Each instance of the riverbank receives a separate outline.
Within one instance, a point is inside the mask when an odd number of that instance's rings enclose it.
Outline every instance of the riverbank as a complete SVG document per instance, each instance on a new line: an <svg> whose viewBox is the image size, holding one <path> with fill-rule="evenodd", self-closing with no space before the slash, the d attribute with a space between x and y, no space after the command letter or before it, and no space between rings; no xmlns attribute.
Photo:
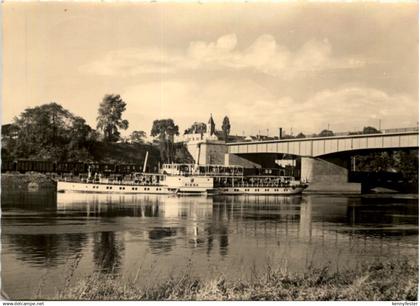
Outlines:
<svg viewBox="0 0 420 306"><path fill-rule="evenodd" d="M15 190L27 191L50 190L54 190L56 187L56 182L46 175L41 173L33 172L26 173L1 173L1 186L2 190Z"/></svg>
<svg viewBox="0 0 420 306"><path fill-rule="evenodd" d="M412 301L417 300L418 290L418 265L411 262L406 259L395 259L384 262L368 263L358 265L356 269L350 269L337 272L329 272L328 267L320 268L309 267L306 272L299 274L290 273L281 269L275 270L268 265L264 272L256 274L251 280L228 281L223 275L216 279L205 281L194 277L187 272L181 276L171 278L159 284L149 288L140 288L135 284L139 273L133 280L128 280L115 276L96 273L82 280L72 287L66 288L57 294L53 299L64 300L281 300L285 301L308 300L343 300L347 301L360 300L401 300Z"/></svg>

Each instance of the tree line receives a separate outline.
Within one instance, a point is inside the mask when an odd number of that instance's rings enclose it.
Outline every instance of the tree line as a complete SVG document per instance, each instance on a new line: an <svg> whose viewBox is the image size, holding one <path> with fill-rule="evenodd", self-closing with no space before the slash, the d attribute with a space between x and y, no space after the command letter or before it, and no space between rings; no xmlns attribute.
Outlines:
<svg viewBox="0 0 420 306"><path fill-rule="evenodd" d="M2 125L2 155L4 159L32 159L56 161L87 161L92 160L92 147L98 142L114 143L123 140L121 136L121 130L125 130L129 127L129 123L123 116L127 105L120 95L114 94L106 94L99 105L96 121L96 129L91 128L82 117L75 115L55 102L25 109L20 115L14 118L12 124ZM172 119L160 119L154 121L151 130L150 135L158 139L160 151L161 162L173 162L175 154L174 136L179 134L179 128ZM137 130L130 133L129 140L133 143L145 143L146 132ZM229 118L225 117L222 128L226 139L229 134L230 130ZM190 129L201 131L206 128L205 124L194 123Z"/></svg>
<svg viewBox="0 0 420 306"><path fill-rule="evenodd" d="M349 132L349 135L353 135L372 134L381 133L381 131L376 129L376 128L369 126L365 126L362 131L353 132ZM335 135L334 131L328 129L324 129L319 133L310 135L310 137L330 137L335 136ZM307 136L301 132L294 137L289 135L283 138L306 138Z"/></svg>
<svg viewBox="0 0 420 306"><path fill-rule="evenodd" d="M120 131L128 128L129 122L121 117L126 108L126 102L118 95L110 94L105 96L99 106L96 121L96 129L91 128L82 117L75 115L57 103L53 102L26 109L18 116L14 118L12 124L2 125L2 158L17 158L57 161L87 161L92 159L92 147L98 142L115 142L121 140ZM129 137L135 141L142 142L146 135L143 131L134 131Z"/></svg>

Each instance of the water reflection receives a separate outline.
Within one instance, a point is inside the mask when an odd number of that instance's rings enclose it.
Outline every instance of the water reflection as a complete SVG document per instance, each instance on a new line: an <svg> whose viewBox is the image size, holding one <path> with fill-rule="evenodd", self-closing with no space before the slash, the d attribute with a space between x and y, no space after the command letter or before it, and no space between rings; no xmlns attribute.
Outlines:
<svg viewBox="0 0 420 306"><path fill-rule="evenodd" d="M363 198L360 202L353 199L347 207L347 217L346 224L352 227L355 234L364 235L367 230L370 236L395 236L414 235L418 233L418 207L417 200L413 199L391 199Z"/></svg>
<svg viewBox="0 0 420 306"><path fill-rule="evenodd" d="M33 210L38 212L41 211L55 210L57 206L57 193L50 190L45 191L43 190L37 192L17 191L2 190L1 195L1 204L2 214L10 210L22 209L28 211Z"/></svg>
<svg viewBox="0 0 420 306"><path fill-rule="evenodd" d="M165 227L161 227L157 228L154 228L148 232L149 242L149 246L153 254L162 253L169 253L175 245L175 239L170 239L177 235L177 231L175 228Z"/></svg>
<svg viewBox="0 0 420 306"><path fill-rule="evenodd" d="M230 221L232 220L232 205L218 205L215 203L212 210L212 221L206 231L209 237L207 240L209 244L207 247L207 254L210 254L212 250L214 241L218 241L219 245L219 252L221 256L225 256L228 254L229 240L228 226Z"/></svg>
<svg viewBox="0 0 420 306"><path fill-rule="evenodd" d="M146 195L141 197L133 195L111 195L107 194L63 193L57 195L57 210L60 212L73 215L78 214L91 218L100 217L110 217L108 218L125 216L136 217L160 217L159 204L163 202L161 198Z"/></svg>
<svg viewBox="0 0 420 306"><path fill-rule="evenodd" d="M301 203L300 210L299 231L299 237L302 239L306 240L311 241L312 237L312 201L306 201Z"/></svg>
<svg viewBox="0 0 420 306"><path fill-rule="evenodd" d="M64 234L60 235L54 234L44 234L32 235L28 234L6 235L2 235L2 245L10 245L15 255L17 260L29 263L33 265L47 267L55 266L64 263L68 257L81 252L86 245L87 239L87 235L82 233L78 233L74 234Z"/></svg>
<svg viewBox="0 0 420 306"><path fill-rule="evenodd" d="M229 245L229 227L239 222L249 230L250 225L254 224L254 237L263 225L265 231L270 230L274 227L286 228L285 234L289 235L290 226L297 224L296 235L305 241L310 241L320 226L313 228L313 222L320 223L324 236L324 231L337 231L344 233L351 227L352 234L357 234L368 230L370 235L404 235L417 233L417 227L418 217L416 209L416 200L402 200L392 199L388 201L355 197L310 196L277 197L269 196L236 196L196 197L111 195L78 194L75 198L64 194L58 196L58 210L68 212L85 210L86 217L127 217L154 218L157 222L148 232L151 248L157 252L161 246L163 252L169 252L177 236L187 235L191 246L197 247L206 241L208 253L213 249L214 240L219 242L220 254L227 255ZM182 220L185 221L180 228L178 223ZM170 225L171 220L175 221L175 226ZM405 229L403 225L412 225Z"/></svg>
<svg viewBox="0 0 420 306"><path fill-rule="evenodd" d="M350 265L361 257L388 256L402 253L416 255L418 244L418 208L417 199L388 199L319 195L308 195L287 197L261 196L182 197L163 195L113 195L65 193L56 195L2 195L2 206L4 213L2 217L2 255L6 270L12 273L18 267L30 267L34 269L60 267L70 255L83 254L85 261L83 271L100 271L104 273L129 273L139 262L156 266L167 272L183 265L188 260L195 262L194 271L207 276L209 265L233 276L254 263L264 266L268 258L278 262L287 259L289 269L298 269L311 260L320 263L341 260Z"/></svg>
<svg viewBox="0 0 420 306"><path fill-rule="evenodd" d="M87 235L83 233L56 233L55 229L60 220L57 217L57 193L50 191L40 191L36 192L18 191L5 191L1 192L2 226L1 242L3 246L9 246L12 251L15 255L17 260L39 266L46 267L56 266L65 262L68 256L80 253L86 245L87 239Z"/></svg>
<svg viewBox="0 0 420 306"><path fill-rule="evenodd" d="M97 271L104 273L118 273L120 268L124 250L124 245L123 241L119 238L117 233L113 232L97 232L93 234L93 258Z"/></svg>

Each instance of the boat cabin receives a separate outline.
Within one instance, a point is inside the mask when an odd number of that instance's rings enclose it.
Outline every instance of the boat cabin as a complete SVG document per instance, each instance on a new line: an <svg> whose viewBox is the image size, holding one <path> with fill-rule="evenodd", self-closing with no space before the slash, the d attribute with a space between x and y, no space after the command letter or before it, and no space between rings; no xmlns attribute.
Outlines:
<svg viewBox="0 0 420 306"><path fill-rule="evenodd" d="M187 164L182 164L175 163L171 164L162 164L161 174L174 175L191 175L214 176L242 176L244 173L244 167L240 166L230 166L210 164L205 165Z"/></svg>

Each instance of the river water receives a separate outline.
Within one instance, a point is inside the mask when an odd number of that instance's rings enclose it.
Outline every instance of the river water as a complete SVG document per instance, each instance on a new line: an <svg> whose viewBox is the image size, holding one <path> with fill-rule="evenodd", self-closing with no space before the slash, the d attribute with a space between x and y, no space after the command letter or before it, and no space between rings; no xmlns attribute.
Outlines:
<svg viewBox="0 0 420 306"><path fill-rule="evenodd" d="M418 255L418 199L407 195L379 196L304 195L288 197L270 196L235 196L189 197L146 195L117 195L40 192L17 192L3 191L1 197L2 212L1 227L2 242L1 279L3 291L12 299L31 299L37 294L46 297L65 289L66 278L73 273L70 284L94 272L121 274L123 278L136 279L139 286L150 286L172 275L188 272L201 278L213 279L221 275L234 279L248 279L269 266L295 272L304 271L309 266L329 266L332 271L353 267L361 262L383 260L398 256L404 256L416 262Z"/></svg>

